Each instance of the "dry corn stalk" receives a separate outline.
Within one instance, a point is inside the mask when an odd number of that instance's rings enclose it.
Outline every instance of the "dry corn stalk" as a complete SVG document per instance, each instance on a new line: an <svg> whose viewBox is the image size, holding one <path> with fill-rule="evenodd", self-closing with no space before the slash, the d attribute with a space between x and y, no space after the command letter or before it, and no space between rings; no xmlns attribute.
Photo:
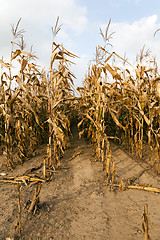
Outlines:
<svg viewBox="0 0 160 240"><path fill-rule="evenodd" d="M18 218L17 225L15 227L15 232L19 234L18 235L20 238L22 228L21 223L21 209L20 194L20 186L18 181L17 185L18 191Z"/></svg>
<svg viewBox="0 0 160 240"><path fill-rule="evenodd" d="M157 193L160 193L160 189L159 188L151 187L144 186L134 185L128 185L127 188L129 189L133 189L142 190L149 191Z"/></svg>
<svg viewBox="0 0 160 240"><path fill-rule="evenodd" d="M148 217L148 205L146 204L145 203L143 216L144 218L144 222L142 224L142 228L145 235L145 240L151 240L151 238L149 234L149 227L150 221Z"/></svg>
<svg viewBox="0 0 160 240"><path fill-rule="evenodd" d="M35 193L30 206L28 212L30 213L34 211L35 214L37 206L37 205L39 201L39 196L42 185L40 182L38 182L35 189Z"/></svg>
<svg viewBox="0 0 160 240"><path fill-rule="evenodd" d="M124 191L125 187L124 189L124 184L122 179L121 178L119 186L120 190Z"/></svg>

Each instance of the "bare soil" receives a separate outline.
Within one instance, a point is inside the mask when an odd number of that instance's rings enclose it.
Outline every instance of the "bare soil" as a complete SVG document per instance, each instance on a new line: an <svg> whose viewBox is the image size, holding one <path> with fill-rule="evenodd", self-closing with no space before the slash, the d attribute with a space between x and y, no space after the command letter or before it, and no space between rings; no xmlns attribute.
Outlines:
<svg viewBox="0 0 160 240"><path fill-rule="evenodd" d="M30 240L52 240L65 240L69 239L78 240L89 239L96 240L140 240L144 239L144 234L142 228L144 205L148 203L149 217L152 226L149 231L152 240L160 240L160 195L153 192L129 189L131 190L122 191L118 190L114 191L107 186L106 178L102 163L94 161L95 155L95 149L85 138L79 139L77 128L72 129L73 136L71 139L71 147L67 149L61 161L61 169L57 170L52 180L47 182L43 183L39 198L38 208L34 215L28 215L28 206L29 200L32 200L35 190L35 186L28 186L22 185L20 190L22 213L22 230L21 239ZM146 166L140 165L125 152L112 142L111 144L112 154L112 158L115 163L117 172L124 181L132 181L133 179L139 184L148 184L158 188L160 183L160 178L154 175L151 170L144 171ZM19 239L14 235L18 217L17 185L13 184L0 182L0 239L12 238L13 239ZM28 170L41 165L46 151L46 146L42 146L36 151L36 156L15 168L13 172L10 172L5 169L3 164L3 156L0 157L0 174L5 172L8 176L16 176L26 174ZM34 171L34 174L42 174L42 168ZM4 177L0 175L0 180Z"/></svg>

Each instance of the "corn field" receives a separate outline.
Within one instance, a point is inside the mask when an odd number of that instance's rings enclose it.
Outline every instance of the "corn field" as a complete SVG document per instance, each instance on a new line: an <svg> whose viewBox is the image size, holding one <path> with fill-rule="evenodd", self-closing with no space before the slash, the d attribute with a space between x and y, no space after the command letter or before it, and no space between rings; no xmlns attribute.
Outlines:
<svg viewBox="0 0 160 240"><path fill-rule="evenodd" d="M114 184L115 172L115 166L111 159L112 155L110 144L112 140L121 147L126 149L138 162L145 162L158 176L160 173L160 78L157 61L150 54L149 50L142 49L139 55L137 55L137 64L134 66L115 52L110 53L107 49L113 33L109 34L110 20L105 32L100 31L104 41L104 46L97 46L95 60L91 62L87 74L84 79L82 87L78 87L75 94L74 81L75 77L70 68L77 56L69 51L61 44L57 44L55 38L61 28L58 18L54 28L52 28L53 38L50 64L48 71L43 71L41 67L36 64L37 57L31 51L27 52L25 46L23 35L24 30L19 30L21 18L16 26L12 25L13 38L11 44L11 49L10 62L6 63L2 58L0 61L1 66L0 99L0 151L5 157L5 163L10 170L14 169L16 165L21 164L32 157L35 150L44 143L46 146L46 156L43 160L43 175L41 179L35 180L37 183L34 200L31 205L30 210L31 212L41 189L41 183L48 179L51 173L60 167L60 160L64 153L65 149L70 146L69 139L72 123L76 121L79 132L79 138L84 134L95 147L96 156L95 160L102 161L108 182ZM19 215L21 215L19 189L20 178L17 178L18 189ZM21 229L20 217L19 216L18 224L20 231ZM122 190L124 189L122 180L119 185ZM14 65L18 66L15 71Z"/></svg>
<svg viewBox="0 0 160 240"><path fill-rule="evenodd" d="M73 118L78 120L79 136L85 134L90 141L95 145L96 153L96 159L102 161L108 175L108 166L111 159L110 138L128 150L139 161L145 161L158 175L160 172L160 80L157 63L150 55L149 50L142 49L140 53L137 57L137 63L134 67L126 60L114 52L110 53L106 50L113 33L109 34L110 20L105 32L100 31L104 41L104 46L98 46L96 49L96 58L89 67L88 73L85 77L82 87L78 87L79 97L75 97L74 84L74 75L69 68L73 63L71 60L77 57L55 41L55 37L62 27L58 25L58 18L54 29L52 27L53 37L51 59L48 73L44 71L35 63L37 57L33 54L24 50L25 46L23 35L24 30L18 30L21 18L16 26L12 25L13 38L11 44L11 53L10 62L6 63L1 58L0 113L0 123L1 127L0 138L0 142L1 150L5 156L5 161L8 167L12 169L18 164L31 157L34 150L43 143L47 143L46 153L45 166L54 168L60 165L60 158L63 154L65 149L69 144L70 124ZM19 66L19 70L13 74L15 61ZM116 59L122 64L120 68L116 63Z"/></svg>

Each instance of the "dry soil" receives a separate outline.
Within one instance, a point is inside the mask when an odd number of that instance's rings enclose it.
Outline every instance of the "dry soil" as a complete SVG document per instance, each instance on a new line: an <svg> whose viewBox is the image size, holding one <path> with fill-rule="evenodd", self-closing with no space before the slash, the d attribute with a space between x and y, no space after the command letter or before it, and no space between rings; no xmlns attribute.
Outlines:
<svg viewBox="0 0 160 240"><path fill-rule="evenodd" d="M152 240L160 240L160 195L152 192L137 190L128 190L124 191L116 190L114 191L107 186L106 178L102 163L94 161L95 157L95 152L94 148L85 138L79 139L77 128L72 129L73 136L71 139L71 147L67 149L61 161L61 169L56 171L52 180L48 182L43 183L39 198L38 208L35 215L28 215L27 204L33 197L36 186L22 186L20 191L22 212L22 232L21 239L30 240L52 240L65 240L69 239L74 240L141 240L145 238L142 229L144 205L148 203L149 218L152 225L149 230L150 235ZM0 239L13 238L14 240L15 227L17 223L18 215L17 184L4 183L0 182ZM112 154L112 158L115 163L117 172L123 180L132 179L144 170L143 166L137 163L125 152L112 142L111 144ZM1 156L0 167L0 173L6 173L8 177L26 174L26 170L39 166L42 162L45 155L46 147L41 146L34 157L23 164L16 167L13 172L6 171L3 165L3 156ZM136 180L138 184L149 184L155 187L159 187L160 179L149 171L144 171L144 173ZM41 173L42 169L38 169L37 174Z"/></svg>

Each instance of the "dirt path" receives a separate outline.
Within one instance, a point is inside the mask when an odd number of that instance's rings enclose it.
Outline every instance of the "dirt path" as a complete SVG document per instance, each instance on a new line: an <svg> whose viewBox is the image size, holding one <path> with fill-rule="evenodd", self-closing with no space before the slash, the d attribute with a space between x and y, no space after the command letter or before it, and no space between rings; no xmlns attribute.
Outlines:
<svg viewBox="0 0 160 240"><path fill-rule="evenodd" d="M102 164L98 162L94 162L94 148L83 138L78 140L78 133L76 129L73 129L73 137L71 140L71 147L66 151L62 161L62 169L57 172L53 181L44 183L40 195L40 208L35 215L27 220L27 211L25 207L26 202L33 197L34 192L34 188L23 186L21 190L21 203L23 208L22 225L22 239L45 240L53 239L58 240L64 239L79 240L87 239L104 240L140 240L145 238L142 232L143 212L144 206L147 202L149 209L149 217L153 227L150 231L151 238L155 240L160 240L160 195L154 193L136 190L121 191L113 192L106 185L105 174L102 168ZM0 184L0 239L13 236L18 214L17 199L17 190L16 185ZM134 177L144 169L132 160L126 153L113 144L112 145L113 158L116 165L116 169L123 179ZM23 174L29 168L41 163L44 155L44 148L42 147L36 157L15 169L14 175ZM159 186L160 180L145 171L138 183L151 183L154 187ZM77 156L72 159L72 155Z"/></svg>

